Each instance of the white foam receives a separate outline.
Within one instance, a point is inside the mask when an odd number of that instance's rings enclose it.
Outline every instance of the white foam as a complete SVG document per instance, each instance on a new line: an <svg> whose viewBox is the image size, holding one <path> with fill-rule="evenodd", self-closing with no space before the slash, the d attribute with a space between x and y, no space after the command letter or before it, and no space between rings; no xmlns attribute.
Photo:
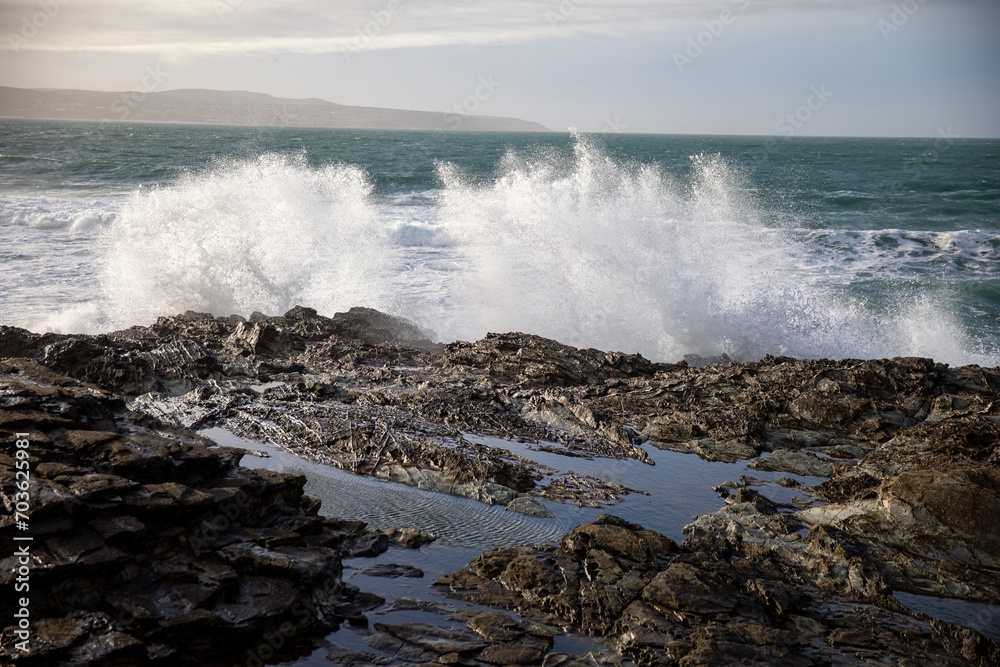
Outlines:
<svg viewBox="0 0 1000 667"><path fill-rule="evenodd" d="M387 277L395 258L386 227L379 222L371 199L372 185L361 168L341 165L311 168L303 157L264 155L254 160L222 163L205 172L188 174L171 186L139 191L131 197L121 214L103 235L101 283L109 322L122 326L151 321L157 316L192 309L220 314L253 312L279 313L300 302L327 312L359 305L392 309L392 300Z"/></svg>
<svg viewBox="0 0 1000 667"><path fill-rule="evenodd" d="M829 276L849 279L866 275L877 275L882 279L906 280L922 274L933 273L938 280L963 279L971 275L994 276L1000 257L1000 240L995 233L979 230L933 231L918 231L894 229L876 230L805 230L797 229L786 232L799 240L799 244L805 252L800 261L803 279L813 280Z"/></svg>
<svg viewBox="0 0 1000 667"><path fill-rule="evenodd" d="M706 156L693 157L693 177L686 183L649 165L616 163L591 142L577 137L573 157L552 153L506 156L497 179L484 185L465 178L453 165L440 168L445 188L441 204L442 221L466 257L464 278L456 285L457 319L450 322L454 336L475 338L488 331L520 330L541 334L575 345L639 352L656 359L677 360L687 353L712 355L724 352L736 358L753 359L770 353L804 357L875 357L920 354L959 363L997 360L972 353L953 314L926 304L896 303L884 309L838 295L823 285L803 282L800 267L809 250L780 230L765 226L750 190L722 158Z"/></svg>
<svg viewBox="0 0 1000 667"><path fill-rule="evenodd" d="M99 303L95 302L64 306L57 311L38 317L31 317L23 324L28 330L36 332L56 332L60 333L97 331L98 325L105 317Z"/></svg>
<svg viewBox="0 0 1000 667"><path fill-rule="evenodd" d="M105 199L79 199L60 197L9 196L0 198L0 226L22 227L39 230L67 230L71 232L86 232L110 223L115 218L116 202Z"/></svg>
<svg viewBox="0 0 1000 667"><path fill-rule="evenodd" d="M217 314L281 313L299 302L329 315L359 304L401 314L437 331L441 340L476 339L491 331L526 331L583 347L639 352L656 360L674 361L689 353L752 359L768 354L834 358L920 355L952 363L1000 364L995 342L971 340L933 275L937 299L918 288L875 287L879 302L863 300L865 274L909 281L930 260L941 263L939 274L968 275L969 263L993 272L998 250L995 238L980 232L843 231L779 229L735 169L717 156L694 156L690 169L674 175L652 165L615 161L590 141L577 137L572 153L543 149L505 156L493 180L466 178L455 165L439 165L440 189L421 193L421 198L375 202L371 181L362 169L348 165L310 166L304 157L265 155L249 160L222 162L158 188L140 188L124 201L79 208L57 229L72 232L70 242L55 246L41 238L18 245L21 266L51 266L98 260L96 286L53 281L45 304L20 289L15 319L59 311L34 329L93 331L150 323L157 317L190 309ZM84 305L63 308L68 299ZM43 254L64 251L62 259Z"/></svg>

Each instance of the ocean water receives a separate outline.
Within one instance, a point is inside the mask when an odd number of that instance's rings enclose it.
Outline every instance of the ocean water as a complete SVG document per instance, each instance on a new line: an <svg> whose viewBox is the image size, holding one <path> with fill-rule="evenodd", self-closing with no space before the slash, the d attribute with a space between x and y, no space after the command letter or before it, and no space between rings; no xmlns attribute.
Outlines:
<svg viewBox="0 0 1000 667"><path fill-rule="evenodd" d="M403 315L435 331L442 341L477 339L488 332L517 330L544 335L569 344L640 353L655 360L674 361L690 353L752 359L768 354L836 358L927 356L951 364L1000 365L1000 141L953 139L855 139L409 132L0 120L0 322L39 331L94 332L152 323L156 317L191 309L219 314L281 313L298 303L328 314L360 304Z"/></svg>

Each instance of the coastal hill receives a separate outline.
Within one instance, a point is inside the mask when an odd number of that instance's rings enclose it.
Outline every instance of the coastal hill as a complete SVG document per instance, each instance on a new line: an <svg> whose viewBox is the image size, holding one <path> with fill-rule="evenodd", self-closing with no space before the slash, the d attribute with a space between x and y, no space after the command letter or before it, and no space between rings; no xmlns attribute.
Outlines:
<svg viewBox="0 0 1000 667"><path fill-rule="evenodd" d="M262 93L189 89L145 93L132 91L112 92L63 89L33 89L0 87L0 117L6 118L188 123L230 125L428 130L515 131L549 131L540 124L515 118L465 115L449 112L427 112L341 105L317 98L301 99L280 98Z"/></svg>

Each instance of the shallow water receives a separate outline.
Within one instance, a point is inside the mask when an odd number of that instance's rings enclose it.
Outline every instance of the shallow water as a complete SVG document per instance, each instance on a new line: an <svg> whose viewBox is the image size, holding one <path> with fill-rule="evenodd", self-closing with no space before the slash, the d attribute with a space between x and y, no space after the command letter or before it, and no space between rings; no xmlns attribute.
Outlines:
<svg viewBox="0 0 1000 667"><path fill-rule="evenodd" d="M984 603L899 592L894 592L893 596L910 609L950 623L975 630L988 637L1000 642L1000 603Z"/></svg>
<svg viewBox="0 0 1000 667"><path fill-rule="evenodd" d="M634 460L613 461L605 459L590 460L534 451L516 441L465 434L468 439L512 452L560 470L589 475L650 494L630 493L622 502L601 509L541 500L557 517L553 519L531 517L471 500L359 475L328 466L304 460L273 445L238 437L219 427L199 431L220 444L269 452L271 458L243 457L244 467L306 474L306 493L322 500L322 515L364 521L379 529L414 526L438 535L438 544L483 550L493 547L556 542L572 528L607 513L632 521L682 542L682 529L696 515L717 510L724 503L712 487L745 475L764 481L796 476L751 470L743 463L731 464L705 461L694 455L647 447L653 466ZM804 492L769 483L761 491L776 502L787 503ZM818 483L820 478L798 477L803 486Z"/></svg>
<svg viewBox="0 0 1000 667"><path fill-rule="evenodd" d="M553 468L618 483L649 494L631 493L620 503L604 508L589 508L548 501L540 501L557 515L555 519L534 518L470 500L358 475L302 459L271 444L238 437L219 427L199 431L219 444L269 452L270 458L244 456L243 467L306 474L305 492L322 500L321 515L368 522L373 528L415 527L438 534L438 540L417 550L394 548L376 558L345 559L344 581L389 600L403 597L442 602L470 608L480 607L446 599L428 587L440 575L460 569L487 548L556 542L575 526L609 512L683 542L682 528L695 516L717 510L724 503L712 487L745 475L760 481L759 491L776 503L797 506L811 501L801 489L783 487L773 482L781 477L797 479L803 486L815 485L823 479L749 469L744 462L730 464L705 461L694 455L645 447L654 466L631 460L585 459L532 450L530 445L499 438L464 434L468 440L507 450ZM1000 642L1000 606L897 592L895 598L914 611L975 630ZM423 578L380 578L362 574L360 570L380 562L412 565L426 572ZM397 624L418 621L441 623L443 617L416 611L397 611L377 616L377 622ZM357 632L346 625L326 638L342 647L371 652ZM280 664L290 667L318 667L330 664L326 658L329 648L319 648L310 655ZM596 645L591 639L572 635L560 639L566 652L583 655Z"/></svg>

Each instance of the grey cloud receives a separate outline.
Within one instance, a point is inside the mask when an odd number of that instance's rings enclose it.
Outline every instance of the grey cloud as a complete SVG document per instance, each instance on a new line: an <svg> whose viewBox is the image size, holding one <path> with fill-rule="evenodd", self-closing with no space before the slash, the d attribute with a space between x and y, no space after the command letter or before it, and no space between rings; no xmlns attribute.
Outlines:
<svg viewBox="0 0 1000 667"><path fill-rule="evenodd" d="M831 4L827 1L791 2L787 0L717 0L712 2L649 0L484 0L461 2L402 0L340 0L335 3L317 0L204 0L194 3L152 2L48 0L65 3L62 13L30 44L30 48L57 51L157 53L182 52L208 54L229 54L274 52L319 53L340 51L371 23L374 11L383 16L390 4L399 6L389 26L383 26L369 48L384 49L425 46L508 44L591 35L625 36L662 29L688 21L699 20L738 4L750 10L821 7ZM9 0L0 5L0 31L16 30L22 19L40 10L38 0Z"/></svg>

